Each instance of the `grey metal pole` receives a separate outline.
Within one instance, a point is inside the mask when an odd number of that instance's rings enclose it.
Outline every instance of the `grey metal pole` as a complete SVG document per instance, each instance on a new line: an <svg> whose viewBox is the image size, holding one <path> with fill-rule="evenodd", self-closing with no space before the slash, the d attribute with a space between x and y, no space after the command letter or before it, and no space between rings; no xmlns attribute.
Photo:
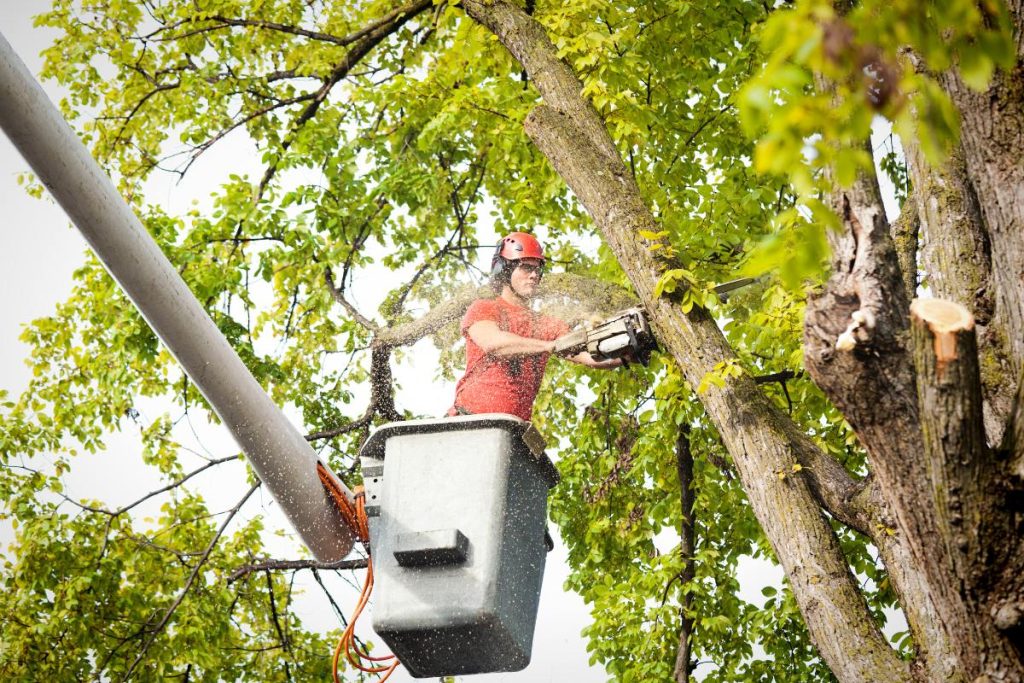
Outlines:
<svg viewBox="0 0 1024 683"><path fill-rule="evenodd" d="M252 465L314 556L324 563L343 559L352 547L352 535L317 476L317 454L254 379L127 204L46 95L4 37L0 33L0 126L87 240L100 259L226 424ZM345 494L351 499L351 492L338 481Z"/></svg>

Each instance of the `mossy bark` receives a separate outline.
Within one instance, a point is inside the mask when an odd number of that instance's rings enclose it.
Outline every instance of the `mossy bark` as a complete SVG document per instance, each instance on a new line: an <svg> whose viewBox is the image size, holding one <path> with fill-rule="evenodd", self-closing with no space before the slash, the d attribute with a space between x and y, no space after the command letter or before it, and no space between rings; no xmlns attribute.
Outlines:
<svg viewBox="0 0 1024 683"><path fill-rule="evenodd" d="M996 306L992 264L992 248L976 193L968 176L962 149L957 145L943 165L936 168L928 164L912 140L904 144L908 166L914 187L914 208L920 218L922 247L919 259L927 277L926 286L933 296L962 304L971 312L976 322L980 358L986 434L989 445L998 444L1002 438L1013 395L1005 377L1014 375L1007 345L1007 324L1005 310Z"/></svg>
<svg viewBox="0 0 1024 683"><path fill-rule="evenodd" d="M955 68L941 75L940 80L959 110L961 117L961 142L966 173L977 197L977 204L991 249L993 296L997 316L1004 320L1011 382L1020 374L1024 360L1024 241L1020 238L1024 232L1024 27L1024 1L1011 0L1007 4L1013 20L1017 59L1013 69L996 71L989 89L981 93L966 87Z"/></svg>

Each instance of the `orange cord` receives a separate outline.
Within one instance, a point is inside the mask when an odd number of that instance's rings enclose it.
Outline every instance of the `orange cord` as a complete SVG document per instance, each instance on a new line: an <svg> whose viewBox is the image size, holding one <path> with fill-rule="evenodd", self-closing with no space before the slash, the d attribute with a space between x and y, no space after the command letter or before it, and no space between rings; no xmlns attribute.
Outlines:
<svg viewBox="0 0 1024 683"><path fill-rule="evenodd" d="M355 493L356 507L353 506L333 475L329 472L323 464L317 461L317 473L322 483L329 493L336 504L346 524L360 542L365 543L369 542L368 523L364 509L360 515L358 500L364 495L361 487L357 487Z"/></svg>
<svg viewBox="0 0 1024 683"><path fill-rule="evenodd" d="M334 683L341 683L338 673L339 660L343 651L348 662L358 670L368 673L384 673L379 683L385 682L400 664L395 655L372 656L359 645L355 637L355 625L360 615L368 602L374 583L372 559L368 559L366 578L354 611L335 649L332 661L332 674ZM346 523L360 541L366 544L369 540L368 520L365 509L365 494L361 487L356 488L354 497L355 508L348 500L343 491L323 465L318 462L317 467L319 477L338 507ZM387 664L375 664L380 662L390 662Z"/></svg>

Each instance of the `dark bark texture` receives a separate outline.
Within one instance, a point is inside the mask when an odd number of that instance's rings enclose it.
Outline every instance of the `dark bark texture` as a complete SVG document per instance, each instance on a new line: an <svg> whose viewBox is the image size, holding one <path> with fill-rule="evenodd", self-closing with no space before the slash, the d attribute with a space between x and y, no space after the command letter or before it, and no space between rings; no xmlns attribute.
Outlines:
<svg viewBox="0 0 1024 683"><path fill-rule="evenodd" d="M682 516L682 525L680 531L680 547L679 552L684 563L684 568L680 576L681 583L686 584L694 579L696 570L694 556L696 545L695 527L694 460L690 446L689 427L684 425L680 429L676 445L676 458ZM691 635L693 630L693 619L688 615L692 602L692 595L687 593L680 608L681 624L677 654L673 675L675 683L689 683L693 667Z"/></svg>

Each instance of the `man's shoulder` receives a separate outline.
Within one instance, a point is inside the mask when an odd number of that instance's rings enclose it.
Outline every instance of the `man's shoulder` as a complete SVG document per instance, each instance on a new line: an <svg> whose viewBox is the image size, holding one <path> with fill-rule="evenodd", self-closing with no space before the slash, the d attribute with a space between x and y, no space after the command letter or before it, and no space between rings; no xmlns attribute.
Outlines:
<svg viewBox="0 0 1024 683"><path fill-rule="evenodd" d="M482 320L497 320L499 315L499 309L500 305L497 298L479 298L469 305L463 317L463 327L464 329L473 323Z"/></svg>
<svg viewBox="0 0 1024 683"><path fill-rule="evenodd" d="M485 297L474 300L467 309L467 314L481 312L497 311L500 305L497 297L492 298Z"/></svg>

